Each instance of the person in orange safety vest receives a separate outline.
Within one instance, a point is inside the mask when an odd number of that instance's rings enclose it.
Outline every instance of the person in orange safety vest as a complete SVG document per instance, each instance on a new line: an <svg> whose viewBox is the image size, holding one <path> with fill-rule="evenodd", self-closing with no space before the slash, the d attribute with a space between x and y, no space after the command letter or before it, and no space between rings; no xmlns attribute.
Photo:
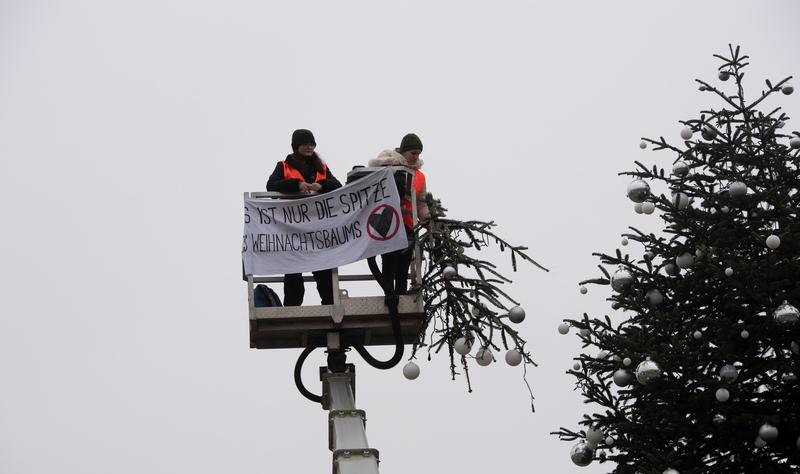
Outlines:
<svg viewBox="0 0 800 474"><path fill-rule="evenodd" d="M416 197L417 217L421 222L429 218L429 212L426 200L427 189L425 176L421 169L423 163L420 158L423 148L420 138L415 133L409 133L403 137L399 148L382 151L377 157L368 162L368 167L389 166L405 166L412 169L414 174L408 194L401 197L401 206L403 221L411 244L414 238L412 231L416 223L413 221L411 195L412 191ZM412 249L411 245L407 248L382 255L382 272L394 285L394 289L397 294L406 294L408 287L408 276L412 255Z"/></svg>
<svg viewBox="0 0 800 474"><path fill-rule="evenodd" d="M287 156L285 160L279 161L267 182L267 190L285 193L308 193L313 192L324 193L341 187L341 183L334 177L329 168L320 158L315 150L316 144L312 131L304 129L298 129L293 132L291 145L293 153ZM284 275L284 306L299 306L303 303L304 291L304 282L300 273ZM326 305L333 304L332 274L330 269L312 272L314 277L321 300L321 304Z"/></svg>

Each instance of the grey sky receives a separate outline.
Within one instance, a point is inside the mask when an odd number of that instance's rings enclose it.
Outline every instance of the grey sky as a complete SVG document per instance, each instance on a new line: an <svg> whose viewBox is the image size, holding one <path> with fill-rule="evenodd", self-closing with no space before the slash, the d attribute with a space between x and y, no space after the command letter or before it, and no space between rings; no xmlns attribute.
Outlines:
<svg viewBox="0 0 800 474"><path fill-rule="evenodd" d="M800 74L798 2L564 2L154 2L36 2L0 0L0 215L3 225L0 272L0 472L9 474L70 473L305 473L330 471L326 414L297 394L290 377L296 351L252 351L247 344L246 292L240 277L241 191L262 190L270 169L287 153L293 128L313 129L320 152L340 178L413 130L422 137L429 186L455 217L495 219L502 235L531 247L531 255L553 270L549 275L523 265L511 291L521 298L529 316L521 328L540 367L529 372L538 413L530 414L520 369L500 363L471 370L475 392L467 395L464 380L450 382L445 357L421 363L422 375L414 383L404 380L399 369L381 373L350 356L359 367L358 405L367 411L369 440L381 453L381 472L605 472L605 467L576 468L567 458L570 446L547 434L562 425L575 427L585 409L564 372L580 348L576 338L560 336L555 328L563 317L610 312L602 288L580 297L575 282L596 273L591 251L613 251L628 224L657 229L658 217L635 215L623 192L628 181L615 175L637 159L666 166L674 157L638 150L640 135L678 138L678 122L717 102L692 84L695 76L715 81L717 61L710 56L738 42L753 59L747 76L753 96L766 79ZM770 102L796 114L800 108L797 94ZM321 357L308 363L307 382L316 391L313 372Z"/></svg>

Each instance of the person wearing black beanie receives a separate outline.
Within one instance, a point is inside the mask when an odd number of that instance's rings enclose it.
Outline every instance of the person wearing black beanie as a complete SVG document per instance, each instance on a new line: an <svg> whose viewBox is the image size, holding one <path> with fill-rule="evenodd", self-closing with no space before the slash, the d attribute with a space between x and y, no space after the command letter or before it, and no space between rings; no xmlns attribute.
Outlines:
<svg viewBox="0 0 800 474"><path fill-rule="evenodd" d="M316 151L316 143L313 133L306 129L299 129L292 132L291 144L292 152L283 160L278 162L267 182L267 190L284 193L325 193L341 187L341 183L332 174L326 163L322 161ZM284 306L301 306L304 296L304 282L300 273L284 275ZM330 269L312 272L314 277L321 300L322 305L333 305L332 273Z"/></svg>

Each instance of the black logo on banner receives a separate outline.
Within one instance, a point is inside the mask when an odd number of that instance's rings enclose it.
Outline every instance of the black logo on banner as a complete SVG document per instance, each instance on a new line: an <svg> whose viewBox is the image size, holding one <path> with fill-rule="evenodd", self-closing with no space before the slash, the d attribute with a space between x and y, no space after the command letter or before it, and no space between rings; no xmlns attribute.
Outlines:
<svg viewBox="0 0 800 474"><path fill-rule="evenodd" d="M368 221L367 233L372 239L380 241L390 240L398 231L401 226L400 216L396 209L387 204L383 204L375 208L369 216Z"/></svg>

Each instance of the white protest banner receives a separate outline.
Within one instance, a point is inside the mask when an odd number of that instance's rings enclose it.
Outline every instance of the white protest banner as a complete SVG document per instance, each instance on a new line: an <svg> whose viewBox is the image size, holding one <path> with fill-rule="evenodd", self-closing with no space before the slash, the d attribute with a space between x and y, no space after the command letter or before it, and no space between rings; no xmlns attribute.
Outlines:
<svg viewBox="0 0 800 474"><path fill-rule="evenodd" d="M244 199L244 235L242 253L246 274L267 275L306 272L333 268L407 247L408 243L401 216L400 198L391 169L384 169L370 174L337 190L304 198L279 200L264 198Z"/></svg>

